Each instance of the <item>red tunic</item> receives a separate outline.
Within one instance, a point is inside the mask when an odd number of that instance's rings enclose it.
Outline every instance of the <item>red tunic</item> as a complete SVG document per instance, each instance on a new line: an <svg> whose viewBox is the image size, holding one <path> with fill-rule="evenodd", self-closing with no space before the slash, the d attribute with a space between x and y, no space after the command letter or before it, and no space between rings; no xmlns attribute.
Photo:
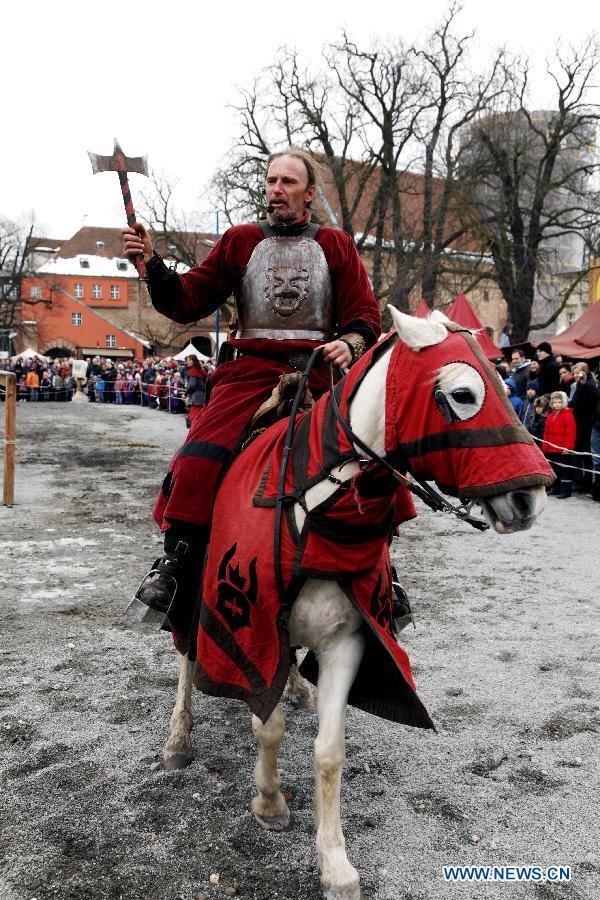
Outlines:
<svg viewBox="0 0 600 900"><path fill-rule="evenodd" d="M230 461L253 414L260 404L268 398L280 375L295 370L280 359L281 355L300 350L310 350L321 342L303 340L242 339L231 341L239 351L258 355L246 356L219 367L212 376L210 401L194 419L185 443L173 459L153 513L158 524L164 531L176 520L204 526L210 523L216 486L224 465ZM259 225L249 224L230 228L202 263L163 285L153 283L152 266L148 267L152 300L156 309L178 323L187 324L211 314L230 296L237 291L254 248L264 237ZM350 236L337 229L321 227L314 238L322 249L330 272L336 323L335 336L355 331L364 336L368 347L375 342L380 332L380 312L366 272ZM311 390L318 396L326 389L326 367L315 368L310 383Z"/></svg>

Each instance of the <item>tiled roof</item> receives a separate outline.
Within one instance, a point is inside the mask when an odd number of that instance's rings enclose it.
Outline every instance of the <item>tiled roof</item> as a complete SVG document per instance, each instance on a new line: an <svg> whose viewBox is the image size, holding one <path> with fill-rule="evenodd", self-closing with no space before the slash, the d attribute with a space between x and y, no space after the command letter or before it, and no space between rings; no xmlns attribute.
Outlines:
<svg viewBox="0 0 600 900"><path fill-rule="evenodd" d="M80 255L102 257L108 259L123 258L123 241L120 228L84 226L68 240L61 243L57 256L71 259ZM198 262L207 256L216 240L215 236L209 233L191 232L174 233L173 242L176 246L180 243L190 252L194 252ZM173 252L169 250L169 241L165 241L163 234L153 234L152 237L158 252L166 257L172 256Z"/></svg>
<svg viewBox="0 0 600 900"><path fill-rule="evenodd" d="M29 241L29 247L30 251L35 251L39 252L44 250L51 251L57 250L65 243L65 239L56 239L44 237L32 236Z"/></svg>

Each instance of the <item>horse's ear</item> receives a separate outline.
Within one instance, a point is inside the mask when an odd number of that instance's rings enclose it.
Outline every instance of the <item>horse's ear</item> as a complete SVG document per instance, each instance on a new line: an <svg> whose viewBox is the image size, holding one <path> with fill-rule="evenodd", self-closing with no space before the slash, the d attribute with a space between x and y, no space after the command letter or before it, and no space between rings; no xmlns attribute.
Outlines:
<svg viewBox="0 0 600 900"><path fill-rule="evenodd" d="M429 319L422 319L407 315L399 311L393 306L388 303L388 308L392 317L394 327L401 340L413 350L419 350L439 343L447 337L448 333L445 325L441 322L430 321Z"/></svg>

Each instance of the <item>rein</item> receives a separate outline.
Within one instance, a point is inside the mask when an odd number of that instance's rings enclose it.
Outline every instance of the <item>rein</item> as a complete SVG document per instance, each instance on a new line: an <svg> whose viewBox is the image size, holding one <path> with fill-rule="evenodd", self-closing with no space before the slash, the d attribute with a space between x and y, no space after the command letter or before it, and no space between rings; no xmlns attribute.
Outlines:
<svg viewBox="0 0 600 900"><path fill-rule="evenodd" d="M349 423L344 417L337 402L333 377L333 365L329 364L330 401L335 416L349 440L358 447L371 459L389 471L395 479L434 511L449 512L482 532L490 528L486 522L470 514L473 503L454 505L426 482L419 479L411 472L412 478L408 478L361 440L352 430ZM295 423L299 407L305 392L310 372L322 355L323 347L319 346L313 351L307 363L297 388L289 418L279 475L277 495L275 505L274 538L274 558L275 578L280 600L279 623L287 629L292 603L287 599L281 569L281 525L287 470L292 449ZM398 462L405 471L410 472L410 465L407 457L402 454L397 454ZM335 483L339 481L327 472L327 477Z"/></svg>

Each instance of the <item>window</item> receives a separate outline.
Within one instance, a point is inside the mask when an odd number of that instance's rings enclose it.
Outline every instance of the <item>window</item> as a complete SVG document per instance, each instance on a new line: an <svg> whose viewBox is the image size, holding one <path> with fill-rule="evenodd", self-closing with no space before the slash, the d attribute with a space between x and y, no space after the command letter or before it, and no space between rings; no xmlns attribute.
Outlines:
<svg viewBox="0 0 600 900"><path fill-rule="evenodd" d="M31 285L30 295L32 299L37 299L37 300L41 299L42 294L40 286L33 285L32 287Z"/></svg>
<svg viewBox="0 0 600 900"><path fill-rule="evenodd" d="M109 348L115 348L116 346L116 335L112 335L108 334L110 335L106 335L106 347Z"/></svg>
<svg viewBox="0 0 600 900"><path fill-rule="evenodd" d="M74 284L74 296L79 299L83 298L84 294L83 284L79 283Z"/></svg>
<svg viewBox="0 0 600 900"><path fill-rule="evenodd" d="M101 299L102 297L102 288L100 284L94 284L92 288L92 295L94 299Z"/></svg>
<svg viewBox="0 0 600 900"><path fill-rule="evenodd" d="M117 260L117 269L120 271L127 271L127 262L124 260Z"/></svg>
<svg viewBox="0 0 600 900"><path fill-rule="evenodd" d="M83 257L81 257L79 261L80 263L80 267L83 268L90 268L90 263L88 259Z"/></svg>
<svg viewBox="0 0 600 900"><path fill-rule="evenodd" d="M110 296L112 300L120 299L120 286L118 285L111 285L110 290Z"/></svg>
<svg viewBox="0 0 600 900"><path fill-rule="evenodd" d="M103 241L99 240L97 240L96 243L96 248L101 251L102 250L104 249L105 245Z"/></svg>
<svg viewBox="0 0 600 900"><path fill-rule="evenodd" d="M72 325L74 326L78 326L82 325L82 313L78 312L74 312L71 316Z"/></svg>

